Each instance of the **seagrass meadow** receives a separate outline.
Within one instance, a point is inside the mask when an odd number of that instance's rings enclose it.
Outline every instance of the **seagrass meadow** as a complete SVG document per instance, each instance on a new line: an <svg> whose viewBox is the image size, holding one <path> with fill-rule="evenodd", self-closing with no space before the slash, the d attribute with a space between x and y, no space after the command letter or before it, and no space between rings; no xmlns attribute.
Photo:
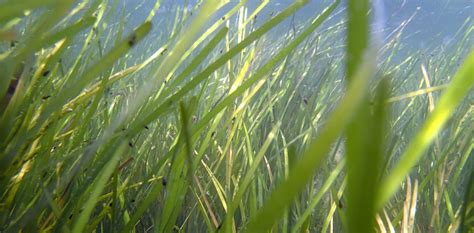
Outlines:
<svg viewBox="0 0 474 233"><path fill-rule="evenodd" d="M272 1L186 0L175 1L161 0L0 0L0 232L355 232L474 232L474 25L471 13L443 43L426 40L422 49L411 49L406 39L418 35L406 28L417 20L417 11L411 13L390 30L385 28L380 0L286 1L269 11ZM302 18L298 15L316 5Z"/></svg>

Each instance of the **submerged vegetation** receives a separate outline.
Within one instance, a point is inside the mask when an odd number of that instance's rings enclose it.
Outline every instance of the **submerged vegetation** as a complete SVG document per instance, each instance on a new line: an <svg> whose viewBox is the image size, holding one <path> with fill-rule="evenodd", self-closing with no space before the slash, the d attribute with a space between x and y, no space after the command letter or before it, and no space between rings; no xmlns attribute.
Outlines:
<svg viewBox="0 0 474 233"><path fill-rule="evenodd" d="M369 32L372 15L368 0L349 1L346 9L336 0L305 23L282 28L309 0L297 0L282 11L266 15L262 13L269 1L261 1L256 8L248 9L246 0L225 8L226 1L203 0L194 5L171 11L163 19L155 17L162 7L160 0L147 12L140 12L144 20L129 32L129 17L120 0L0 0L0 232L182 232L474 232L474 173L472 156L474 132L474 60L472 19L468 18L447 48L434 44L425 50L402 55L404 29L409 19L389 35L382 45L373 41ZM339 14L348 14L342 20L334 20ZM270 35L278 29L278 37Z"/></svg>

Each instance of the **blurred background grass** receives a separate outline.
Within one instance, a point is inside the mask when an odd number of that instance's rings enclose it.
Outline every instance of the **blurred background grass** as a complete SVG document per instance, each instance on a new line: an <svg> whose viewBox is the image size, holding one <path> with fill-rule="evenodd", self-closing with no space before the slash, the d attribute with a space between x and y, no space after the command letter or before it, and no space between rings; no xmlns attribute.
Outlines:
<svg viewBox="0 0 474 233"><path fill-rule="evenodd" d="M446 34L435 34L423 43L412 43L423 35L421 24L431 17L410 3L400 2L399 12L376 15L369 1L328 2L317 4L307 1L283 2L185 1L181 2L100 0L62 1L0 0L0 94L1 98L0 145L0 230L7 232L116 232L145 231L306 232L388 232L451 232L472 230L472 196L473 98L474 56L472 51L473 25L470 13ZM383 21L386 26L383 32L371 31L372 23ZM461 7L457 17L470 9ZM392 9L394 2L381 9Z"/></svg>

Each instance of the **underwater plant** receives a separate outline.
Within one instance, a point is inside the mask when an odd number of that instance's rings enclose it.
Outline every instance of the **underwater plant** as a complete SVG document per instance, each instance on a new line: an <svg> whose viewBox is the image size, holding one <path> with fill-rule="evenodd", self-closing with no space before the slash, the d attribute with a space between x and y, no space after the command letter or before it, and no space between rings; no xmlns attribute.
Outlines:
<svg viewBox="0 0 474 233"><path fill-rule="evenodd" d="M373 41L370 26L374 15L369 0L349 0L346 7L338 0L321 4L326 7L304 23L295 24L293 18L310 0L296 0L280 11L265 14L269 0L259 1L254 8L245 0L232 4L223 0L202 0L167 6L160 0L131 3L119 0L0 0L0 232L182 232L396 232L468 232L473 229L474 193L472 149L474 134L473 108L474 59L472 18L468 18L447 50L435 44L427 48L428 58L420 52L405 56L398 53L404 45L401 39L409 19L389 35L386 41ZM130 6L142 17L136 23L127 11Z"/></svg>

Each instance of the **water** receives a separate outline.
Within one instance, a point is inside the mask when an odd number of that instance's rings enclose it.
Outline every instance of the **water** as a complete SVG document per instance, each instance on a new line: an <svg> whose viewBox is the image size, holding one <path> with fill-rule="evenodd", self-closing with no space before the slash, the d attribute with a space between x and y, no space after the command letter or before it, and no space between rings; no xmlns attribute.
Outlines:
<svg viewBox="0 0 474 233"><path fill-rule="evenodd" d="M384 11L384 35L388 36L403 23L409 20L406 27L403 40L409 45L410 49L414 51L426 48L433 44L441 44L446 45L456 41L456 33L465 22L474 17L474 0L452 0L448 1L440 0L395 0L393 1L380 1L383 5L381 9ZM129 25L136 25L144 19L144 15L140 12L147 12L153 5L155 1L147 1L123 0L126 8L131 14ZM301 24L305 22L331 3L331 1L318 1L312 0L303 9L299 10L293 19L289 20L288 24L291 23ZM259 15L263 19L259 22L263 22L273 13L278 12L286 8L292 1L275 0L270 2ZM171 12L175 11L177 7L184 8L183 1L163 0L159 11L155 18L169 17L173 17ZM259 1L250 1L246 5L250 11L258 6ZM224 8L221 12L234 6L239 1L231 0ZM187 8L191 10L196 5L195 1L187 1ZM344 18L344 12L340 12L338 16L334 17L336 21ZM344 3L339 7L342 11L345 7ZM216 18L220 18L222 15L217 13ZM283 27L279 30L285 30ZM141 6L137 9L137 5Z"/></svg>
<svg viewBox="0 0 474 233"><path fill-rule="evenodd" d="M397 36L398 32L402 31L399 41L403 46L399 48L395 59L402 60L415 52L430 56L435 47L450 50L463 36L463 30L471 25L474 14L474 0L454 0L450 1L434 0L420 0L414 1L397 0L393 1L380 1L378 12L383 15L376 20L376 15L372 13L373 24L379 23L377 35L372 24L372 38L379 37L381 46ZM281 35L296 28L301 29L323 9L329 5L332 1L318 1L312 0L291 17L279 25L268 34L270 38L277 40ZM196 12L196 1L179 1L163 0L154 20L156 24L153 31L154 38L160 38L169 33L170 27L168 21L173 21L177 10L181 11L185 8L190 12ZM141 23L147 16L141 12L148 12L154 5L156 1L145 1L123 0L124 8L128 15L126 25L129 30ZM256 28L276 13L286 8L293 1L270 1L266 6L257 16ZM344 1L318 31L322 31L344 20L346 12L345 2ZM213 19L220 19L227 11L239 2L232 0L214 15ZM260 1L249 1L246 6L250 14L258 5ZM334 50L334 53L327 56L339 56L340 51ZM470 38L468 44L473 44L474 40ZM342 30L339 37L344 38L344 34ZM230 19L232 21L236 16Z"/></svg>
<svg viewBox="0 0 474 233"><path fill-rule="evenodd" d="M192 27L200 18L198 0L163 0L150 23L144 23L157 0L102 0L105 8L87 9L94 1L89 2L72 17L62 21L56 5L42 5L59 0L25 1L18 5L10 0L0 1L0 39L0 92L8 90L8 97L0 100L0 232L133 232L233 232L265 232L272 228L272 232L371 232L453 232L471 229L474 194L473 128L474 100L472 71L474 66L473 0L372 0L370 11L370 40L346 34L348 0L343 0L319 25L313 20L334 2L313 0L277 24L267 24L292 7L294 1L249 1L229 18L223 17L240 2L231 0L199 25ZM101 9L105 9L104 17L75 32L72 23L84 24L82 13L100 17ZM356 49L345 45L359 41L369 47L359 58ZM268 4L254 17L249 17L262 2ZM33 8L39 3L40 9L29 12L17 11L20 7ZM355 61L354 72L345 70ZM63 10L66 15L76 11ZM65 28L65 34L55 34Z"/></svg>

